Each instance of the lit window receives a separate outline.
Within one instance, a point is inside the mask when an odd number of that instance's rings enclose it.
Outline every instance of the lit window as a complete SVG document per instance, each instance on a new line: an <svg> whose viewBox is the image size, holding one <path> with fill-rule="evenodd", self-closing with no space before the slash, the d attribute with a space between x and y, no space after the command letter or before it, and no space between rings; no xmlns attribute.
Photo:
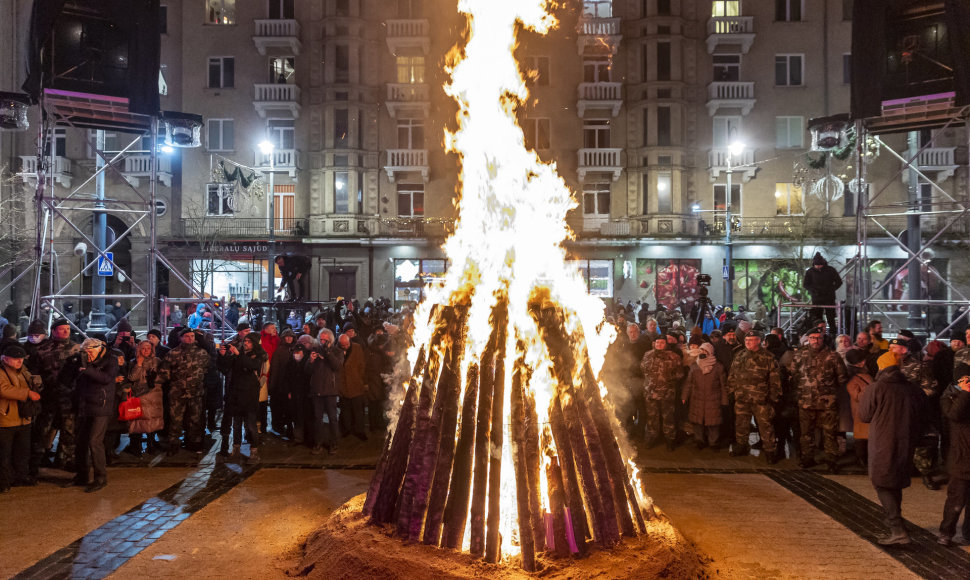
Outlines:
<svg viewBox="0 0 970 580"><path fill-rule="evenodd" d="M224 25L232 25L236 23L235 4L235 0L207 0L206 5L206 21L209 24Z"/></svg>
<svg viewBox="0 0 970 580"><path fill-rule="evenodd" d="M712 17L723 17L740 16L740 0L715 0L712 4Z"/></svg>
<svg viewBox="0 0 970 580"><path fill-rule="evenodd" d="M397 184L398 202L398 215L401 217L420 217L424 215L424 184Z"/></svg>
<svg viewBox="0 0 970 580"><path fill-rule="evenodd" d="M425 58L422 56L396 56L397 74L397 82L403 84L420 84L424 83L425 67Z"/></svg>
<svg viewBox="0 0 970 580"><path fill-rule="evenodd" d="M776 183L776 189L775 193L776 203L776 215L800 215L804 214L802 202L803 201L802 188L792 183Z"/></svg>
<svg viewBox="0 0 970 580"><path fill-rule="evenodd" d="M575 260L569 262L572 266L576 267L587 284L587 290L590 295L605 298L609 298L613 296L613 260Z"/></svg>
<svg viewBox="0 0 970 580"><path fill-rule="evenodd" d="M334 173L334 190L335 200L334 211L338 214L346 214L351 213L351 198L349 180L349 172L339 171Z"/></svg>
<svg viewBox="0 0 970 580"><path fill-rule="evenodd" d="M584 0L583 5L583 15L587 17L598 18L612 18L612 0Z"/></svg>

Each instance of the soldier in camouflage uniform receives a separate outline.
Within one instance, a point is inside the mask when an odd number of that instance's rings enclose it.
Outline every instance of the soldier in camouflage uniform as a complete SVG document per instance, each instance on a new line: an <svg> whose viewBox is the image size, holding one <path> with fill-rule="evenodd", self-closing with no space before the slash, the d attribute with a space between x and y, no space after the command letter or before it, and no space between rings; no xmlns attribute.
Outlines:
<svg viewBox="0 0 970 580"><path fill-rule="evenodd" d="M71 328L67 319L57 319L52 324L50 337L42 342L37 348L38 366L43 383L42 396L42 411L37 420L36 432L40 434L39 438L33 441L34 466L38 465L53 444L54 437L59 432L56 464L69 471L74 471L76 423L76 407L74 393L74 377L62 372L68 361L74 357L80 356L81 350L79 345L71 340Z"/></svg>
<svg viewBox="0 0 970 580"><path fill-rule="evenodd" d="M774 356L761 347L761 337L753 332L746 335L744 341L745 348L736 355L732 363L728 378L728 389L735 399L735 444L729 453L733 456L743 456L749 453L750 424L752 416L755 418L763 445L765 458L770 463L775 463L778 459L776 451L777 445L774 427L774 405L781 401L782 393L780 369Z"/></svg>
<svg viewBox="0 0 970 580"><path fill-rule="evenodd" d="M169 383L169 397L170 423L168 433L168 455L176 455L179 450L179 439L184 427L186 448L198 452L202 450L203 414L205 389L203 381L210 364L210 358L206 350L196 343L196 333L190 329L185 329L180 335L180 344L169 352L162 364L162 375Z"/></svg>
<svg viewBox="0 0 970 580"><path fill-rule="evenodd" d="M652 447L659 443L659 434L661 423L668 450L674 450L677 434L676 415L676 404L679 388L686 372L681 355L668 348L667 336L661 334L654 341L654 348L643 356L640 366L644 376L644 394L646 401L646 432L648 447Z"/></svg>
<svg viewBox="0 0 970 580"><path fill-rule="evenodd" d="M931 367L923 362L917 354L919 347L915 340L904 335L902 330L899 337L889 340L889 351L895 358L898 363L900 370L907 380L921 389L928 398L936 395L936 384ZM921 475L925 486L929 489L934 490L940 489L940 485L934 481L931 477L935 471L939 455L938 451L939 435L933 428L923 432L921 438L914 451L914 464Z"/></svg>
<svg viewBox="0 0 970 580"><path fill-rule="evenodd" d="M954 371L961 364L970 365L970 329L969 327L965 334L964 341L966 345L955 352L954 357Z"/></svg>
<svg viewBox="0 0 970 580"><path fill-rule="evenodd" d="M837 435L839 424L837 401L837 394L840 388L845 388L848 378L842 357L824 345L824 335L817 327L808 333L808 346L797 351L790 364L792 380L797 390L801 436L801 454L799 465L805 469L815 464L814 453L814 437L817 429L821 428L823 436L825 459L830 471L834 473L838 470L837 461L839 454Z"/></svg>

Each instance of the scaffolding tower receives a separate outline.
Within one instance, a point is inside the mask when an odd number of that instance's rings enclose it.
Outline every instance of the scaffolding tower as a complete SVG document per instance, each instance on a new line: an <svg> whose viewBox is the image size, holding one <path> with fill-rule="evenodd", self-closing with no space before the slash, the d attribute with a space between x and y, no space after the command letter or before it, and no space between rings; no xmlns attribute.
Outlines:
<svg viewBox="0 0 970 580"><path fill-rule="evenodd" d="M957 238L967 240L970 209L967 187L970 167L963 165L963 190L959 192L959 183L952 195L923 171L922 161L946 129L967 125L970 106L956 106L953 92L883 102L881 117L855 120L856 143L854 157L857 170L852 189L857 193L857 251L849 300L860 307L858 319L861 329L873 318L897 320L902 306L906 311L906 327L918 335L929 336L932 330L927 323L932 308L946 308L948 325L937 334L942 335L959 320L967 316L968 309L956 320L949 315L951 307L970 305L970 299L947 277L929 264L933 249ZM886 237L906 255L884 280L873 280L869 250L870 231ZM881 184L868 184L866 154L870 141L902 163L898 171ZM905 275L910 293L904 298L882 297L883 292L892 281ZM886 201L884 195L895 180L903 178L909 192L906 200L899 202ZM930 277L947 289L946 299L933 299L922 291L922 282ZM898 152L881 137L893 134L906 134L906 149ZM891 224L902 217L907 220L904 232L894 231ZM925 129L937 129L930 138L920 143L919 132ZM922 195L921 184L930 184L932 191L929 197ZM924 228L932 218L938 223L932 228ZM970 150L970 131L967 131L968 145Z"/></svg>

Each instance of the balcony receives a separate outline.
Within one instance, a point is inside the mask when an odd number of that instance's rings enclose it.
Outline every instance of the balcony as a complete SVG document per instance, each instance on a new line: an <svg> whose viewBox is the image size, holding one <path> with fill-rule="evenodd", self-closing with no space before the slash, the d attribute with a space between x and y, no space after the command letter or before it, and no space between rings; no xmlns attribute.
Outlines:
<svg viewBox="0 0 970 580"><path fill-rule="evenodd" d="M300 89L298 85L286 84L255 84L254 89L254 107L260 118L295 119L299 118L301 108L300 101Z"/></svg>
<svg viewBox="0 0 970 580"><path fill-rule="evenodd" d="M587 109L609 109L613 117L617 116L622 105L622 84L610 82L596 82L594 83L581 83L578 88L578 110L580 118L583 118Z"/></svg>
<svg viewBox="0 0 970 580"><path fill-rule="evenodd" d="M52 175L55 182L66 188L71 188L72 172L72 163L70 159L64 157L56 156L52 158L53 166ZM21 166L21 170L17 173L27 182L36 185L38 168L36 156L20 156Z"/></svg>
<svg viewBox="0 0 970 580"><path fill-rule="evenodd" d="M941 183L953 176L957 167L955 160L955 147L938 148L934 147L928 147L920 151L915 163L922 173L937 183ZM909 167L904 165L904 169L902 173L903 184L909 184ZM906 154L906 158L910 158L915 154L911 151Z"/></svg>
<svg viewBox="0 0 970 580"><path fill-rule="evenodd" d="M255 20L255 33L253 40L259 55L290 56L299 55L302 47L299 37L300 31L299 21L291 19L269 19L265 20Z"/></svg>
<svg viewBox="0 0 970 580"><path fill-rule="evenodd" d="M741 175L743 184L751 180L756 174L757 168L754 164L754 150L745 150L740 155L734 156L732 167L732 173L734 176ZM710 178L711 182L716 181L721 174L728 171L729 150L725 149L712 149L709 154L709 164Z"/></svg>
<svg viewBox="0 0 970 580"><path fill-rule="evenodd" d="M148 154L138 154L125 157L122 173L126 181L134 187L139 187L141 179L151 179L151 166L152 156ZM172 176L171 165L171 159L166 156L156 157L157 161L157 170L156 175L159 181L166 187L171 187Z"/></svg>
<svg viewBox="0 0 970 580"><path fill-rule="evenodd" d="M388 83L387 88L387 94L386 105L388 112L392 118L428 118L430 111L429 85L425 84L406 84Z"/></svg>
<svg viewBox="0 0 970 580"><path fill-rule="evenodd" d="M398 175L408 173L419 173L423 181L427 183L429 176L430 170L428 162L428 151L424 149L392 149L387 151L387 163L384 168L391 183L395 182Z"/></svg>
<svg viewBox="0 0 970 580"><path fill-rule="evenodd" d="M583 17L578 20L577 30L578 34L577 43L580 56L587 54L607 54L615 55L622 39L621 30L621 20L617 18L603 18Z"/></svg>
<svg viewBox="0 0 970 580"><path fill-rule="evenodd" d="M270 155L273 155L273 161L272 168L279 173L286 172L291 177L295 177L298 167L299 151L294 149L275 149L271 154L267 154L257 151L255 155L255 167L262 169L270 169Z"/></svg>
<svg viewBox="0 0 970 580"><path fill-rule="evenodd" d="M747 54L754 40L753 17L729 16L731 17L713 17L708 22L708 36L706 40L708 54L712 54L720 45L731 45L740 46L742 53Z"/></svg>
<svg viewBox="0 0 970 580"><path fill-rule="evenodd" d="M369 220L368 225L368 233L377 237L404 238L443 238L452 233L454 229L454 220L446 220L423 217L397 217L390 220Z"/></svg>
<svg viewBox="0 0 970 580"><path fill-rule="evenodd" d="M707 108L710 116L714 116L721 108L740 109L742 115L748 115L756 102L754 95L754 82L713 82L708 85L708 97Z"/></svg>
<svg viewBox="0 0 970 580"><path fill-rule="evenodd" d="M732 222L736 219L733 237L739 240L751 240L756 242L766 239L794 239L855 240L857 235L857 222L854 216L839 217L825 216L753 216L734 216ZM688 228L701 237L720 239L724 234L724 214L704 214L709 217L696 218L697 224ZM900 231L907 227L906 216L880 218L879 222L891 231ZM866 228L870 235L881 236L885 234L884 230L870 220L866 220Z"/></svg>
<svg viewBox="0 0 970 580"><path fill-rule="evenodd" d="M430 50L429 20L425 19L386 20L386 41L389 51L395 56L414 49L420 49L425 56Z"/></svg>
<svg viewBox="0 0 970 580"><path fill-rule="evenodd" d="M195 218L183 218L176 224L175 235L188 239L199 238L209 240L226 240L235 238L265 240L269 237L268 223L266 218L242 218L230 216L208 216ZM304 218L276 218L274 226L274 235L278 238L303 237L309 233L308 219Z"/></svg>
<svg viewBox="0 0 970 580"><path fill-rule="evenodd" d="M621 160L622 149L616 148L585 148L579 150L578 176L580 181L585 181L586 175L591 172L602 173L612 173L612 177L613 181L617 181L622 171Z"/></svg>

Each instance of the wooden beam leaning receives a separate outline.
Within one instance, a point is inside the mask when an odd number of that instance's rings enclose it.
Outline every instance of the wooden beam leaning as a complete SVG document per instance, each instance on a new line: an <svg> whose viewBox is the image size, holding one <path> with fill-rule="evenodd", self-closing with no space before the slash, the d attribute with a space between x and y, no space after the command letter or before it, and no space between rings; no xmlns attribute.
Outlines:
<svg viewBox="0 0 970 580"><path fill-rule="evenodd" d="M497 311L493 324L497 331L496 352L493 389L491 430L489 447L491 455L489 469L488 494L488 509L486 533L485 561L496 564L501 556L501 542L500 529L502 453L504 443L505 393L506 386L505 381L506 348L508 337L508 298L504 295L499 297Z"/></svg>
<svg viewBox="0 0 970 580"><path fill-rule="evenodd" d="M471 364L466 375L466 384L462 407L461 421L447 501L444 514L444 521L441 546L452 549L459 549L462 543L468 515L475 441L476 437L476 415L479 385L479 364Z"/></svg>
<svg viewBox="0 0 970 580"><path fill-rule="evenodd" d="M513 464L515 476L519 537L522 561L522 568L528 572L534 572L536 567L535 554L536 543L533 531L529 480L528 473L531 469L527 448L526 437L525 387L524 383L528 381L528 370L525 365L523 344L519 343L517 349L518 354L513 371L510 398L510 426Z"/></svg>

